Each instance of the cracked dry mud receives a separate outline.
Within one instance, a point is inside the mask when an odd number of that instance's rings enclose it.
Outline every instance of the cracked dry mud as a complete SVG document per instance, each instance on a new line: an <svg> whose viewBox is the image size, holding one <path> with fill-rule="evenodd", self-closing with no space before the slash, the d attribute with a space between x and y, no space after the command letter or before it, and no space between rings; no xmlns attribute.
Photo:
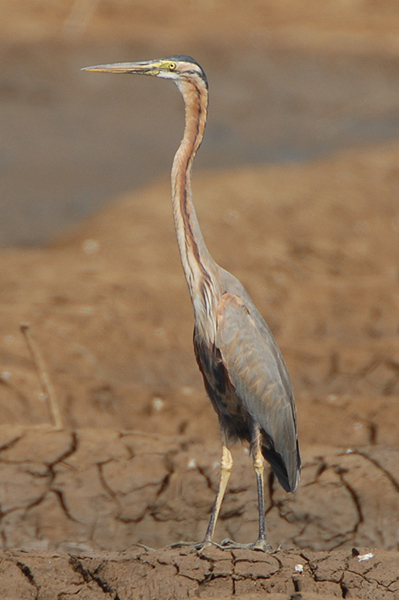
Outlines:
<svg viewBox="0 0 399 600"><path fill-rule="evenodd" d="M287 361L296 392L303 467L298 493L285 495L270 474L266 483L267 529L274 553L207 549L200 555L186 547L167 548L178 540L199 540L205 531L219 476L220 447L216 418L206 398L191 347L192 314L174 239L167 180L119 201L54 246L46 249L5 250L0 253L0 317L1 321L0 436L0 598L49 598L178 599L192 596L250 598L271 594L269 598L399 598L399 454L398 243L399 220L397 200L399 144L361 151L346 151L330 159L301 166L244 169L196 177L198 212L212 255L242 280L274 330ZM247 451L238 446L234 451L235 464L216 532L216 541L229 537L241 542L254 541L257 531L255 478ZM60 431L51 429L36 367L18 327L25 321L43 355L57 395L66 428Z"/></svg>
<svg viewBox="0 0 399 600"><path fill-rule="evenodd" d="M40 552L33 555L14 550L0 557L1 567L18 585L17 598L64 598L75 597L88 599L105 598L161 598L168 599L193 597L210 598L234 598L244 600L253 600L266 597L273 600L311 600L341 597L355 598L349 591L356 588L362 598L378 598L395 597L394 590L398 589L397 566L397 559L389 552L377 550L373 558L366 562L344 550L339 550L334 553L287 550L270 554L256 553L246 550L224 551L214 548L207 550L199 557L186 550L169 550L148 551L141 548L119 553L100 553L82 556L55 555L49 552ZM0 592L8 593L2 579L0 583ZM304 569L300 574L294 570L300 566ZM287 594L288 581L293 591Z"/></svg>

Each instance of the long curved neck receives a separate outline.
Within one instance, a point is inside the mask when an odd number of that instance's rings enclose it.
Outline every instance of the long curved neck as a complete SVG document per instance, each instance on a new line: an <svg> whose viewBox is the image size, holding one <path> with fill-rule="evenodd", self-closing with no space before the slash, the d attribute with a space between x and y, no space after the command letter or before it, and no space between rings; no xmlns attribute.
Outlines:
<svg viewBox="0 0 399 600"><path fill-rule="evenodd" d="M185 127L183 139L175 155L172 170L172 202L176 234L183 268L189 289L195 312L210 313L213 307L214 275L218 267L212 258L204 242L193 203L191 184L191 170L193 159L202 141L207 117L208 93L205 83L194 84L187 81L177 84L185 100Z"/></svg>

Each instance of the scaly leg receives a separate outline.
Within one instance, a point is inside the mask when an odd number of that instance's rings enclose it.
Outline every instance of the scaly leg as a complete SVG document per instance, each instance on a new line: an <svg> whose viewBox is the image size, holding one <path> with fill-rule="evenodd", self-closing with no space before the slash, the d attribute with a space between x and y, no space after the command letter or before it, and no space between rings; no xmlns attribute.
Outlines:
<svg viewBox="0 0 399 600"><path fill-rule="evenodd" d="M259 443L254 454L254 461L253 461L257 482L258 501L259 519L259 529L258 540L251 547L255 549L259 549L265 551L270 550L270 546L266 540L265 514L264 505L264 460Z"/></svg>
<svg viewBox="0 0 399 600"><path fill-rule="evenodd" d="M227 485L233 465L233 460L229 449L223 439L222 444L221 473L218 491L213 507L207 528L205 536L202 542L178 542L170 545L172 547L191 546L199 550L212 544L212 539L224 496Z"/></svg>
<svg viewBox="0 0 399 600"><path fill-rule="evenodd" d="M265 551L270 551L271 547L266 540L265 514L264 505L264 461L261 449L261 436L259 428L256 428L254 432L251 444L251 451L253 458L253 463L257 481L258 504L259 518L259 532L257 542L250 544L239 544L229 540L224 540L221 546L227 549L242 548L246 548Z"/></svg>
<svg viewBox="0 0 399 600"><path fill-rule="evenodd" d="M212 540L216 524L220 511L222 503L230 476L233 465L233 461L231 453L227 446L223 442L222 450L221 471L221 475L217 494L210 518L204 539L201 545L204 546L210 543Z"/></svg>

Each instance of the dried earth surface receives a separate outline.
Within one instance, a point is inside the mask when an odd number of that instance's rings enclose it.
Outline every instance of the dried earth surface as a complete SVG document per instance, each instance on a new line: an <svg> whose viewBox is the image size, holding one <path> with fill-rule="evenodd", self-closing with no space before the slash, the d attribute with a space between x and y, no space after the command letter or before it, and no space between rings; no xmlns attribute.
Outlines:
<svg viewBox="0 0 399 600"><path fill-rule="evenodd" d="M194 191L203 232L214 259L241 279L273 330L286 359L296 392L303 471L298 493L287 496L269 473L266 488L268 534L273 553L207 548L200 555L188 546L169 547L180 540L199 540L203 536L219 477L220 445L216 418L205 395L192 350L192 312L174 237L167 178L121 198L48 247L0 250L0 595L1 599L164 600L190 597L287 600L346 598L399 600L399 404L399 251L399 144L394 142L338 152L331 157L298 165L239 168L195 174ZM125 3L118 1L64 3L19 0L0 7L5 73L0 96L7 114L23 119L20 134L7 130L4 173L9 203L13 190L41 189L43 174L28 151L21 157L24 177L13 176L6 163L22 130L29 140L50 118L63 130L56 104L74 117L83 84L75 81L70 103L63 102L72 81L58 71L81 41L81 54L73 59L75 71L93 39L98 47L86 56L120 55L122 48L155 57L178 41L193 52L202 47L202 56L218 54L220 72L234 52L234 66L243 74L243 57L251 57L255 72L263 55L280 57L267 63L271 77L275 63L287 74L267 96L275 100L269 119L291 128L297 120L285 121L286 112L297 116L314 137L323 141L329 130L340 138L328 117L335 114L344 131L354 111L365 122L380 111L388 138L397 119L396 81L399 25L396 2L276 2L226 3L171 1ZM250 542L257 536L256 482L247 450L234 448L235 465L214 539ZM52 427L42 377L50 379L64 424L60 431ZM319 121L305 111L312 97L304 91L308 68L323 101ZM348 65L344 101L323 71L328 65ZM248 98L227 87L227 96L237 94L230 117L246 131L250 122L242 111ZM93 164L106 165L109 148L95 149L88 143ZM65 179L65 190L82 189L79 170ZM33 154L52 157L58 145L54 142ZM56 72L59 77L58 96L47 93ZM35 352L19 328L28 322ZM153 155L145 145L147 129L142 127L139 149ZM298 90L292 97L282 89L295 80ZM93 106L95 127L104 111ZM8 225L20 226L17 210ZM135 115L129 90L126 106ZM363 86L365 80L372 88L371 97ZM51 201L50 177L45 184ZM160 155L170 146L162 141Z"/></svg>
<svg viewBox="0 0 399 600"><path fill-rule="evenodd" d="M300 438L304 464L298 493L287 496L269 475L267 489L267 526L274 554L212 549L199 555L187 548L165 548L178 540L198 540L203 535L218 481L220 450L216 418L205 395L191 346L192 314L174 237L167 179L119 200L51 247L40 249L7 249L0 254L2 357L0 428L1 561L0 586L9 590L9 581L21 582L14 597L149 598L178 598L192 595L225 597L266 592L288 597L320 597L399 598L398 514L399 510L398 412L399 362L398 331L398 214L399 144L392 144L359 151L344 151L328 159L299 166L239 169L196 176L195 187L199 216L210 249L215 258L242 280L274 331L285 356L296 390ZM244 543L255 539L257 524L255 481L248 452L237 446L234 453L235 466L216 533L217 542L229 537ZM30 352L19 324L26 322L51 379L65 426L61 431L53 430L40 381L41 364Z"/></svg>

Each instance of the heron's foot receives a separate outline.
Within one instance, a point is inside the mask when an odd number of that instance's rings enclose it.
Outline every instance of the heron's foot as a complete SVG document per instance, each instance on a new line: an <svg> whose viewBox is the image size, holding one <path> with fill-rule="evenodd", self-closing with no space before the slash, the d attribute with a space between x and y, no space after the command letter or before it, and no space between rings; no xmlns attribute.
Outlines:
<svg viewBox="0 0 399 600"><path fill-rule="evenodd" d="M226 539L222 541L220 545L217 546L222 549L230 550L233 549L249 549L253 550L266 552L270 552L272 549L271 545L267 543L266 539L260 538L256 542L247 544L241 544L234 541L230 539Z"/></svg>
<svg viewBox="0 0 399 600"><path fill-rule="evenodd" d="M218 545L213 542L209 540L205 539L204 540L199 542L181 541L174 543L170 544L169 547L171 548L190 547L194 550L198 551L199 553L201 552L206 548L213 546L217 546Z"/></svg>
<svg viewBox="0 0 399 600"><path fill-rule="evenodd" d="M200 555L204 550L208 548L215 547L224 550L225 548L221 545L209 539L206 538L199 542L180 541L169 545L170 548L190 547Z"/></svg>
<svg viewBox="0 0 399 600"><path fill-rule="evenodd" d="M169 545L166 547L173 548L188 547L197 548L197 545L198 547L200 543L199 542L187 541L178 541L180 542L176 542Z"/></svg>

